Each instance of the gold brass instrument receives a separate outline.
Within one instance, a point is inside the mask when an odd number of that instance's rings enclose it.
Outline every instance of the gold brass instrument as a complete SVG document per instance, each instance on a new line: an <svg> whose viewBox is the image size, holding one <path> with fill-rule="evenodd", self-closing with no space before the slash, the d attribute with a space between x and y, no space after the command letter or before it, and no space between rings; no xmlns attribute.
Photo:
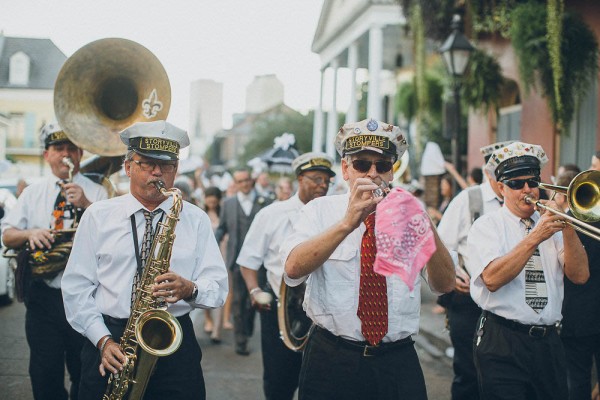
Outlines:
<svg viewBox="0 0 600 400"><path fill-rule="evenodd" d="M533 204L537 207L556 214L566 219L566 223L579 232L600 241L600 229L586 223L600 221L600 171L592 170L580 172L567 187L541 183L539 187L561 193L566 195L569 207L573 216L554 209L543 204L532 196L526 196L525 199L528 203Z"/></svg>
<svg viewBox="0 0 600 400"><path fill-rule="evenodd" d="M54 95L54 107L57 120L71 141L89 152L103 156L116 156L126 153L126 148L119 138L119 132L136 122L166 119L170 106L171 88L166 72L154 54L140 44L129 40L117 38L107 38L98 40L85 45L68 58L60 71L55 84Z"/></svg>
<svg viewBox="0 0 600 400"><path fill-rule="evenodd" d="M295 287L288 286L282 278L278 302L278 324L281 338L286 346L290 349L297 352L302 351L307 341L312 322L306 315L302 306L306 286L305 282Z"/></svg>
<svg viewBox="0 0 600 400"><path fill-rule="evenodd" d="M161 299L152 296L152 288L156 277L167 272L169 268L172 249L175 237L175 229L183 204L181 192L177 188L166 189L163 182L158 181L154 184L163 195L173 197L173 204L164 222L159 223L156 234L137 289L130 316L120 341L120 346L127 359L125 366L120 373L110 376L107 389L102 400L133 399L142 399L158 358L170 355L178 349L182 340L182 330L178 320L165 310Z"/></svg>

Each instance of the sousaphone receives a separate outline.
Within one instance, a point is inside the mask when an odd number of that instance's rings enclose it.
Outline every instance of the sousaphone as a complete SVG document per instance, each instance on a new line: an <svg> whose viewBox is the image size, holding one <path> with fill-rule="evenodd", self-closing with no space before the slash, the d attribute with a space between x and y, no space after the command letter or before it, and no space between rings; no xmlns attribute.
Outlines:
<svg viewBox="0 0 600 400"><path fill-rule="evenodd" d="M111 157L122 156L126 151L126 147L119 138L119 132L137 122L160 120L166 119L170 108L171 90L168 77L162 65L155 55L143 46L130 40L119 38L106 38L89 43L75 52L65 63L60 71L55 84L54 95L54 107L57 120L71 141L89 152L100 156Z"/></svg>

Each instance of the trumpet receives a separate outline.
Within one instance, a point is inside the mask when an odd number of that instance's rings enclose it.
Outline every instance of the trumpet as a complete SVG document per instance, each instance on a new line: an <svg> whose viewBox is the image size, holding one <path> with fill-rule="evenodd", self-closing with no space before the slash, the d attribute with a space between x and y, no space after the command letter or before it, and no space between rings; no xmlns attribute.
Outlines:
<svg viewBox="0 0 600 400"><path fill-rule="evenodd" d="M556 214L564 218L566 223L574 229L596 240L600 240L600 229L599 229L585 222L595 222L600 221L600 171L592 170L582 172L576 176L567 187L541 183L539 187L545 189L551 190L557 193L561 193L566 195L568 204L573 216L567 214L545 205L532 196L525 196L525 201L536 206L536 207Z"/></svg>

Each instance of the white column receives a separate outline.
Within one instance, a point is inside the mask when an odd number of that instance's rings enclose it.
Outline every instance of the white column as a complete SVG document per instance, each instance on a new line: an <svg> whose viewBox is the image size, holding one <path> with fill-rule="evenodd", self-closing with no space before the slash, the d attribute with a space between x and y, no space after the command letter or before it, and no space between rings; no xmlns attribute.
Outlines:
<svg viewBox="0 0 600 400"><path fill-rule="evenodd" d="M337 58L334 58L330 65L332 69L333 76L332 89L332 98L331 109L328 115L327 126L326 153L331 157L335 159L335 152L336 152L334 144L335 136L338 130L339 130L338 121L337 107L336 103L337 99L337 75L339 64Z"/></svg>
<svg viewBox="0 0 600 400"><path fill-rule="evenodd" d="M353 42L348 49L348 67L350 71L351 75L350 88L350 101L348 111L346 115L346 123L356 122L358 118L357 84L356 79L358 64L358 44L355 42Z"/></svg>
<svg viewBox="0 0 600 400"><path fill-rule="evenodd" d="M323 152L323 135L324 131L323 122L323 88L325 71L324 67L321 71L320 83L318 105L314 113L313 129L313 133L312 152Z"/></svg>
<svg viewBox="0 0 600 400"><path fill-rule="evenodd" d="M368 65L369 71L368 97L367 108L367 118L373 118L380 121L382 117L380 89L380 75L382 68L383 40L382 26L375 26L370 28L369 33L369 61Z"/></svg>

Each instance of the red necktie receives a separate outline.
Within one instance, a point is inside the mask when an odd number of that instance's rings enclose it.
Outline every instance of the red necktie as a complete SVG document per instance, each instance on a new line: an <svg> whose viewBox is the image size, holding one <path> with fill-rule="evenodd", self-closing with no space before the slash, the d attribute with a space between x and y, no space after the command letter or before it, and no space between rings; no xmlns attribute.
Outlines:
<svg viewBox="0 0 600 400"><path fill-rule="evenodd" d="M359 301L357 315L362 323L362 334L370 345L377 345L387 333L388 329L388 309L387 286L385 277L373 271L373 264L375 260L376 252L375 236L374 232L375 220L375 214L371 213L364 222L367 228L363 235L361 246L361 273L360 278Z"/></svg>

